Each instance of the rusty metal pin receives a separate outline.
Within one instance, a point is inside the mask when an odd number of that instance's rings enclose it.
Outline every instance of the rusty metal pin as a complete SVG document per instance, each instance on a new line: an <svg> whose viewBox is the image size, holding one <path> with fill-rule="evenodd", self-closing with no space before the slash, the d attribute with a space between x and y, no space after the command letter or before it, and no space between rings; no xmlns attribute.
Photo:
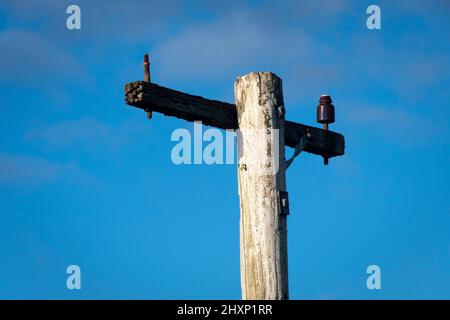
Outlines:
<svg viewBox="0 0 450 320"><path fill-rule="evenodd" d="M146 52L146 54L144 54L144 81L147 82L151 82L150 71L150 67L149 56ZM152 118L152 111L150 110L145 110L147 114L147 118L150 119Z"/></svg>
<svg viewBox="0 0 450 320"><path fill-rule="evenodd" d="M149 69L150 64L149 60L149 56L150 55L146 54L144 56L144 81L149 82L151 82L150 73L150 67Z"/></svg>
<svg viewBox="0 0 450 320"><path fill-rule="evenodd" d="M330 96L328 95L321 95L319 101L319 103L317 107L317 122L323 124L323 128L324 130L328 130L329 124L335 122L335 109ZM328 157L324 156L324 164L328 166Z"/></svg>

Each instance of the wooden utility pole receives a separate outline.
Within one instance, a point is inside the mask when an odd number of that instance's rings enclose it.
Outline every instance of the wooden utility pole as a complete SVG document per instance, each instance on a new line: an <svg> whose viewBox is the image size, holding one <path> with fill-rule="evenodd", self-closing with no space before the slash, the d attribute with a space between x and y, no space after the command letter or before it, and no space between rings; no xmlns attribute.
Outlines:
<svg viewBox="0 0 450 320"><path fill-rule="evenodd" d="M286 212L287 203L282 203L286 190L286 182L284 160L284 106L281 79L272 73L251 73L237 79L235 83L235 92L238 124L240 131L238 135L238 173L240 205L240 253L242 298L253 300L259 299L270 300L288 299L287 237Z"/></svg>
<svg viewBox="0 0 450 320"><path fill-rule="evenodd" d="M149 60L146 54L144 61L145 81L132 82L125 85L125 102L129 105L145 110L150 119L153 111L190 121L200 121L204 124L219 128L237 130L238 142L238 174L241 215L240 220L241 280L243 299L288 299L287 236L286 218L289 213L289 203L286 188L286 169L300 152L304 151L323 157L327 165L329 158L344 155L345 141L341 134L328 130L328 123L334 122L334 107L329 96L322 96L317 111L318 122L326 124L326 128L322 129L286 120L281 79L272 73L252 73L238 78L235 83L236 105L219 101L207 99L166 88L150 82ZM285 162L285 145L294 149L294 156Z"/></svg>

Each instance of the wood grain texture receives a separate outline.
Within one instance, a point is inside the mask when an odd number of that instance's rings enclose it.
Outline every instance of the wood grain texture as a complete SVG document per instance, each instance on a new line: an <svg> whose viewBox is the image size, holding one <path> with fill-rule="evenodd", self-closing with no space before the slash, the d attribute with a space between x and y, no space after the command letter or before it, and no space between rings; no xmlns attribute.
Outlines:
<svg viewBox="0 0 450 320"><path fill-rule="evenodd" d="M161 113L167 116L171 116L191 121L201 121L206 125L224 129L237 129L238 125L236 109L236 105L219 101L207 99L163 87L155 84L142 81L125 84L125 102L129 105L142 109ZM338 133L289 121L285 121L285 145L294 148L299 141L301 137L309 133L309 137L305 146L304 151L329 158L343 155L345 147L344 137Z"/></svg>
<svg viewBox="0 0 450 320"><path fill-rule="evenodd" d="M281 214L278 191L286 191L286 183L284 163L284 116L280 115L278 108L284 106L281 81L274 73L251 73L237 79L235 83L235 93L238 125L240 130L238 137L238 175L240 206L240 243L242 300L273 300L288 299L287 239L286 215Z"/></svg>

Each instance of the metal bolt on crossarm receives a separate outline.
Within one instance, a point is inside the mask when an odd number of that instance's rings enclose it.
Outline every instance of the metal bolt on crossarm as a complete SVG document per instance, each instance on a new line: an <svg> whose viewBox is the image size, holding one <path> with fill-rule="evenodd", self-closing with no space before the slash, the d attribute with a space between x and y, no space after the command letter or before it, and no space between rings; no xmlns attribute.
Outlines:
<svg viewBox="0 0 450 320"><path fill-rule="evenodd" d="M149 83L151 82L150 69L149 55L146 53L144 56L144 81ZM152 119L152 111L148 109L146 110L145 110L147 114L147 118L150 119Z"/></svg>

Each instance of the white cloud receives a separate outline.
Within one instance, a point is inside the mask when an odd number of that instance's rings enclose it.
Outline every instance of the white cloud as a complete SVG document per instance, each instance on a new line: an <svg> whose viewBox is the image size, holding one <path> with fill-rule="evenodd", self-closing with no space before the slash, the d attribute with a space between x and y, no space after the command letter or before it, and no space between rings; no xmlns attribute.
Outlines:
<svg viewBox="0 0 450 320"><path fill-rule="evenodd" d="M34 142L50 150L72 150L83 149L92 152L117 151L131 143L136 136L144 133L149 127L140 122L131 120L122 122L114 126L89 117L79 119L62 121L31 129L25 135L26 140Z"/></svg>
<svg viewBox="0 0 450 320"><path fill-rule="evenodd" d="M97 183L95 179L86 174L75 162L57 162L48 160L44 158L27 155L23 155L0 153L0 183L10 186L21 186L34 187L53 182L59 179L63 179L89 185L94 185Z"/></svg>
<svg viewBox="0 0 450 320"><path fill-rule="evenodd" d="M350 105L350 107L345 113L344 118L351 123L352 126L362 128L370 135L374 133L391 142L404 146L432 145L434 143L439 143L440 139L434 138L445 130L443 128L425 117L395 106L369 106L371 105L361 106Z"/></svg>
<svg viewBox="0 0 450 320"><path fill-rule="evenodd" d="M298 29L278 29L265 25L264 21L260 21L248 13L243 12L230 14L217 21L197 23L186 28L180 33L162 43L152 51L152 56L158 64L158 69L163 70L157 78L190 79L196 79L203 78L205 82L221 80L251 71L264 70L273 67L277 68L284 67L294 60L311 55L311 50L313 46L308 37Z"/></svg>
<svg viewBox="0 0 450 320"><path fill-rule="evenodd" d="M29 80L38 85L55 77L58 76L58 82L64 79L67 81L74 77L86 76L85 70L82 64L72 55L66 51L51 43L41 35L35 32L20 30L5 30L0 33L0 68L2 71L0 81L19 81L25 85ZM35 79L30 79L31 74Z"/></svg>

